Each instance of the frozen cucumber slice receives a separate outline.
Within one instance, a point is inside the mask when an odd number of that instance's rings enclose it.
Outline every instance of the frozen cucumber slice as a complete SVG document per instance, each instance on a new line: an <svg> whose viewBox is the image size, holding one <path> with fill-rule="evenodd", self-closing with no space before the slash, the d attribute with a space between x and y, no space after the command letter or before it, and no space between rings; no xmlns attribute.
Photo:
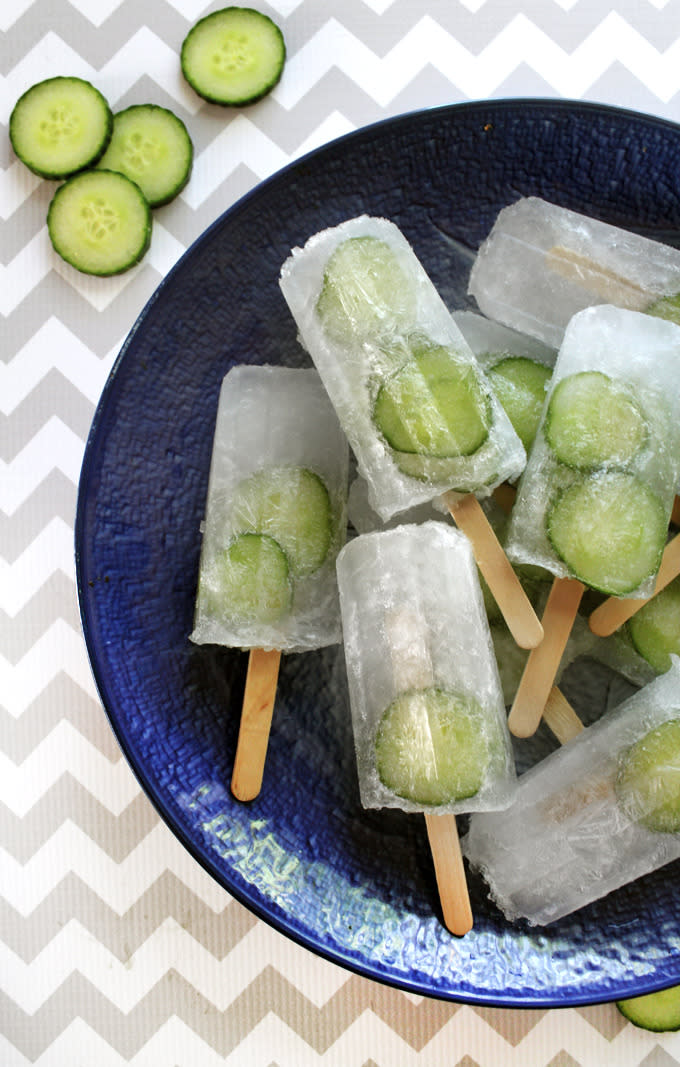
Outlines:
<svg viewBox="0 0 680 1067"><path fill-rule="evenodd" d="M237 622L275 623L286 616L290 610L292 602L292 585L287 558L280 546L272 538L263 535L246 533L236 538L218 558L215 567L215 578L206 594L210 608L217 613L226 615Z"/></svg>
<svg viewBox="0 0 680 1067"><path fill-rule="evenodd" d="M631 639L637 652L644 657L658 673L665 673L671 666L671 654L680 655L680 578L677 578L653 597L634 614L629 621L628 626Z"/></svg>
<svg viewBox="0 0 680 1067"><path fill-rule="evenodd" d="M544 428L546 441L559 461L571 467L587 470L605 466L624 466L643 448L648 436L648 425L640 406L632 392L627 386L598 371L586 371L565 377L554 389L547 407Z"/></svg>
<svg viewBox="0 0 680 1067"><path fill-rule="evenodd" d="M546 388L552 374L551 368L527 357L509 355L501 359L488 369L487 375L498 399L526 450L530 449L535 437L545 401Z"/></svg>
<svg viewBox="0 0 680 1067"><path fill-rule="evenodd" d="M416 297L413 285L392 248L385 242L373 236L351 237L340 244L331 255L326 265L321 291L316 306L316 312L327 335L337 341L346 343L383 334L396 334L410 331L415 321L416 309Z"/></svg>
<svg viewBox="0 0 680 1067"><path fill-rule="evenodd" d="M595 475L582 477L560 493L546 513L546 531L553 548L575 576L587 585L608 595L622 596L632 592L648 577L654 575L658 569L666 540L667 516L661 500L643 481L630 473L618 471L605 471Z"/></svg>
<svg viewBox="0 0 680 1067"><path fill-rule="evenodd" d="M48 233L54 248L63 259L82 272L103 276L121 273L136 264L148 249L151 238L152 222L149 204L138 186L123 175L115 172L94 169L75 175L58 188L49 206L47 218Z"/></svg>
<svg viewBox="0 0 680 1067"><path fill-rule="evenodd" d="M628 750L621 762L616 780L616 793L618 802L631 820L641 824L653 832L674 833L680 831L680 718L667 721L649 731Z"/></svg>
<svg viewBox="0 0 680 1067"><path fill-rule="evenodd" d="M113 118L111 110L104 96L89 82L80 78L59 76L42 81L29 88L17 101L10 117L9 134L13 149L20 160L36 174L49 179L62 179L96 163L105 150L112 133Z"/></svg>
<svg viewBox="0 0 680 1067"><path fill-rule="evenodd" d="M491 423L491 410L488 395L474 366L457 358L449 348L436 346L414 351L412 358L379 388L374 405L373 420L389 446L397 452L439 458L448 458L471 455L486 441Z"/></svg>
<svg viewBox="0 0 680 1067"><path fill-rule="evenodd" d="M193 159L193 146L185 125L171 110L152 104L130 106L114 115L113 133L107 149L97 165L101 168L123 173L140 187L151 207L157 207L170 201L182 190L189 180Z"/></svg>
<svg viewBox="0 0 680 1067"><path fill-rule="evenodd" d="M375 749L377 772L385 787L398 796L427 807L442 805L474 796L480 789L490 760L489 747L483 728L483 713L479 704L474 700L440 688L433 687L421 690L411 690L400 695L384 712L377 731Z"/></svg>
<svg viewBox="0 0 680 1067"><path fill-rule="evenodd" d="M282 74L286 56L286 50L282 32L275 22L263 13L250 8L231 6L216 11L199 20L185 37L181 49L181 69L186 80L199 95L210 102L225 106L240 106L254 103L274 88Z"/></svg>
<svg viewBox="0 0 680 1067"><path fill-rule="evenodd" d="M635 997L622 999L616 1002L617 1008L625 1018L636 1026L649 1031L658 1032L670 1032L680 1030L680 986L676 986Z"/></svg>
<svg viewBox="0 0 680 1067"><path fill-rule="evenodd" d="M315 472L303 467L264 468L240 483L235 492L231 515L232 528L237 532L255 532L269 535L281 546L288 559L292 576L300 577L314 573L324 562L328 554L332 538L333 520L330 498L325 484Z"/></svg>
<svg viewBox="0 0 680 1067"><path fill-rule="evenodd" d="M660 298L651 304L646 310L647 314L674 322L680 325L680 293L678 293Z"/></svg>

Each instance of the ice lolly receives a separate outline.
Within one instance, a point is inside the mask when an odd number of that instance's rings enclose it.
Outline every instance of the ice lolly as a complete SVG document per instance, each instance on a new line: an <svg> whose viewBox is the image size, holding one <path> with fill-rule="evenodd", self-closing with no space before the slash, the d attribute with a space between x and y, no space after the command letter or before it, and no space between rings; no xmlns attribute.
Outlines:
<svg viewBox="0 0 680 1067"><path fill-rule="evenodd" d="M472 352L404 235L388 220L361 216L311 236L303 248L296 248L283 265L280 278L281 289L298 326L300 338L319 371L367 483L370 503L383 520L443 494L451 513L473 542L478 560L519 644L532 648L541 639L543 632L501 549L476 505L478 497L488 496L496 485L519 474L525 462L525 451Z"/></svg>
<svg viewBox="0 0 680 1067"><path fill-rule="evenodd" d="M515 792L516 778L501 690L473 555L467 538L460 531L437 521L360 535L345 546L338 556L337 565L345 652L361 800L366 808L390 807L426 814L437 871L458 846L455 817L458 813L507 807ZM464 933L466 924L453 904L446 923L455 933ZM446 917L451 870L438 880ZM456 877L456 901L467 897L462 867ZM442 824L446 826L444 857L439 851Z"/></svg>
<svg viewBox="0 0 680 1067"><path fill-rule="evenodd" d="M653 592L665 545L680 467L680 327L670 322L605 304L581 311L569 322L552 376L539 429L520 483L506 542L507 555L516 563L542 566L557 576L543 616L545 640L530 656L510 716L510 730L524 737L535 730L585 586L616 597L645 597Z"/></svg>
<svg viewBox="0 0 680 1067"><path fill-rule="evenodd" d="M523 918L536 925L546 925L679 857L680 855L680 662L676 656L670 669L520 777L517 801L505 812L473 815L462 847L471 864L483 873L495 901L510 920Z"/></svg>
<svg viewBox="0 0 680 1067"><path fill-rule="evenodd" d="M469 290L485 315L558 348L570 317L587 307L603 303L680 320L680 250L534 197L523 198L501 210L488 237L480 247L470 275Z"/></svg>
<svg viewBox="0 0 680 1067"><path fill-rule="evenodd" d="M334 561L345 540L349 449L316 370L268 366L236 366L229 371L221 386L210 470L192 641L251 650L231 791L241 799L252 799L260 789L281 652L304 652L340 642L342 635Z"/></svg>

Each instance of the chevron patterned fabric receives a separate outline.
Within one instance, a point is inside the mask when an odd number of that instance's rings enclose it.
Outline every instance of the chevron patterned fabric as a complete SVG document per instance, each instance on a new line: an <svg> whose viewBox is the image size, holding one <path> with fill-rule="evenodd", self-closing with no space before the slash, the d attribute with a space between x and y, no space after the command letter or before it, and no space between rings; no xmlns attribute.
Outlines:
<svg viewBox="0 0 680 1067"><path fill-rule="evenodd" d="M588 1067L680 1064L680 1036L636 1031L609 1005L542 1011L497 1010L428 1000L373 983L314 956L254 917L205 874L160 820L121 756L92 682L78 615L73 555L76 490L86 438L99 395L123 340L157 284L205 227L257 183L302 154L357 127L413 109L472 99L513 96L569 97L610 103L680 121L680 0L277 0L257 5L282 25L289 52L284 77L272 94L250 109L224 112L201 102L179 75L178 49L191 23L216 6L195 0L5 0L0 5L2 84L0 206L2 219L0 409L0 1064L4 1067L218 1067ZM34 176L13 156L6 132L16 97L37 80L65 72L91 79L116 109L148 100L174 109L189 127L197 152L192 180L177 200L157 213L151 250L141 265L114 279L96 279L76 274L51 249L44 220L53 185Z"/></svg>

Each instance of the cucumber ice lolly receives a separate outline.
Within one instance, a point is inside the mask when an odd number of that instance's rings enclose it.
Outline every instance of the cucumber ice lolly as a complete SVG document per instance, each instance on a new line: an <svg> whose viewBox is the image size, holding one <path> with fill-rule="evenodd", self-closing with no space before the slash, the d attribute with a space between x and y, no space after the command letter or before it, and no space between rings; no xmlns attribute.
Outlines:
<svg viewBox="0 0 680 1067"><path fill-rule="evenodd" d="M455 520L470 536L486 576L519 644L530 648L540 641L543 632L503 553L474 508L476 496L487 497L500 482L517 477L525 462L526 452L472 352L404 235L389 220L361 216L311 236L303 248L295 248L282 267L279 283L298 327L300 339L317 367L367 483L370 504L384 521L417 505L442 496Z"/></svg>
<svg viewBox="0 0 680 1067"><path fill-rule="evenodd" d="M462 847L471 864L483 873L494 899L509 920L523 918L533 925L546 925L655 870L680 856L680 659L674 657L670 670L642 689L520 777L517 800L508 811L473 815Z"/></svg>
<svg viewBox="0 0 680 1067"><path fill-rule="evenodd" d="M470 275L469 290L485 315L558 348L571 316L587 307L604 303L680 321L680 250L534 197L522 198L501 211L477 255Z"/></svg>
<svg viewBox="0 0 680 1067"><path fill-rule="evenodd" d="M360 535L341 549L337 564L345 653L361 801L368 808L391 807L425 814L446 926L455 934L464 935L472 924L464 872L460 861L455 814L507 806L514 795L516 779L499 680L474 561L468 539L454 528L437 521Z"/></svg>
<svg viewBox="0 0 680 1067"><path fill-rule="evenodd" d="M198 644L215 644L251 650L232 787L238 799L251 799L259 792L281 652L304 652L340 642L342 635L334 560L345 539L349 447L317 373L313 370L265 366L236 366L229 371L221 386L209 479L192 641Z"/></svg>

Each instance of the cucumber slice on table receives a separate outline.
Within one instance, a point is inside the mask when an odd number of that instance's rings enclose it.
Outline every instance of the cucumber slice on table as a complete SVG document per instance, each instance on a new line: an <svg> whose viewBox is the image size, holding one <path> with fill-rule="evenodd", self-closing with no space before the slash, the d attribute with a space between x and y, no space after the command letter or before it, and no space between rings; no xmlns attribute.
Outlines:
<svg viewBox="0 0 680 1067"><path fill-rule="evenodd" d="M648 436L648 424L640 407L630 388L598 371L587 371L568 376L558 383L551 396L546 413L544 428L546 441L559 461L568 466L583 470L606 466L624 466L643 448Z"/></svg>
<svg viewBox="0 0 680 1067"><path fill-rule="evenodd" d="M130 106L114 115L112 137L98 167L123 173L140 187L151 207L157 207L170 201L182 190L189 180L193 161L193 146L186 127L180 118L168 109L152 104Z"/></svg>
<svg viewBox="0 0 680 1067"><path fill-rule="evenodd" d="M136 264L144 255L150 245L152 224L150 207L140 188L121 173L94 169L74 176L59 187L50 204L47 217L48 232L54 248L63 259L82 272L103 276L121 273Z"/></svg>
<svg viewBox="0 0 680 1067"><path fill-rule="evenodd" d="M489 747L483 729L483 711L475 701L443 689L432 687L404 692L384 711L376 736L375 753L378 774L385 787L396 795L427 807L450 803L474 796L481 787L490 758Z"/></svg>
<svg viewBox="0 0 680 1067"><path fill-rule="evenodd" d="M489 368L487 375L498 399L526 450L530 449L535 437L545 401L546 388L552 374L551 368L539 362L523 356L506 356Z"/></svg>
<svg viewBox="0 0 680 1067"><path fill-rule="evenodd" d="M253 9L233 6L216 11L204 17L195 24L184 39L181 50L181 69L186 80L199 95L210 102L226 106L238 106L250 104L260 99L276 85L282 74L286 56L284 39L280 29L269 17Z"/></svg>
<svg viewBox="0 0 680 1067"><path fill-rule="evenodd" d="M670 1032L680 1030L680 986L676 985L666 989L635 997L622 999L616 1002L616 1006L623 1016L636 1026L649 1031L658 1032Z"/></svg>
<svg viewBox="0 0 680 1067"><path fill-rule="evenodd" d="M303 467L265 468L249 477L237 487L231 512L232 527L237 532L263 533L274 539L281 547L289 562L291 572L296 578L312 574L321 566L328 554L332 538L333 520L331 505L327 487L315 472Z"/></svg>
<svg viewBox="0 0 680 1067"><path fill-rule="evenodd" d="M680 718L667 721L649 731L629 749L621 763L616 780L616 793L618 802L631 820L641 824L653 832L666 833L677 833L680 829Z"/></svg>
<svg viewBox="0 0 680 1067"><path fill-rule="evenodd" d="M387 334L398 334L409 330L415 321L416 299L413 286L393 249L385 242L373 236L347 238L333 251L326 265L322 287L316 306L316 311L325 332L333 339L344 343Z"/></svg>
<svg viewBox="0 0 680 1067"><path fill-rule="evenodd" d="M243 534L234 540L217 560L214 582L205 594L211 609L217 613L222 613L239 622L275 623L287 615L292 605L292 585L287 557L279 545L272 538L257 534Z"/></svg>
<svg viewBox="0 0 680 1067"><path fill-rule="evenodd" d="M635 648L658 673L665 673L671 666L671 654L680 655L680 577L676 579L656 594L633 615L628 623L629 634Z"/></svg>
<svg viewBox="0 0 680 1067"><path fill-rule="evenodd" d="M449 349L435 345L416 351L408 362L382 385L376 397L372 418L390 448L398 452L440 458L467 456L477 451L487 439L491 422L491 410L488 396L474 366L460 359Z"/></svg>
<svg viewBox="0 0 680 1067"><path fill-rule="evenodd" d="M112 112L104 96L89 82L80 78L59 76L39 82L26 91L16 103L10 117L9 134L13 149L20 160L36 174L49 179L62 179L95 164L105 150L111 136L113 124Z"/></svg>
<svg viewBox="0 0 680 1067"><path fill-rule="evenodd" d="M646 484L633 474L617 471L605 471L595 475L582 477L560 493L546 513L546 530L548 538L557 554L566 564L574 576L592 588L609 595L622 596L632 592L647 578L655 574L658 569L665 544L668 524L666 512L660 499Z"/></svg>

